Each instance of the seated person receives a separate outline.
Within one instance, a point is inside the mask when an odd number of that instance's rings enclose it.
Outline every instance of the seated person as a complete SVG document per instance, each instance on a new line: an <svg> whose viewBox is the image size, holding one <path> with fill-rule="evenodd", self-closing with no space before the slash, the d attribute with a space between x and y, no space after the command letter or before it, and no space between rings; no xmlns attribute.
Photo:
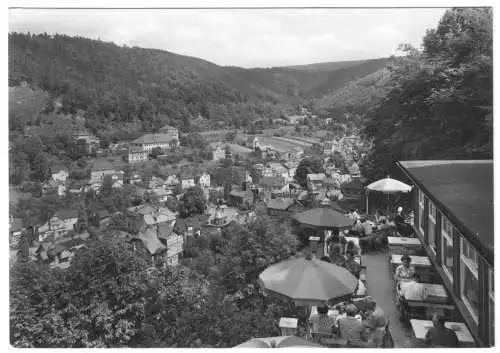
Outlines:
<svg viewBox="0 0 500 353"><path fill-rule="evenodd" d="M353 254L354 253L350 252L346 254L346 261L344 265L345 268L350 272L357 278L359 279L359 275L361 270L361 267L359 263L354 259Z"/></svg>
<svg viewBox="0 0 500 353"><path fill-rule="evenodd" d="M359 247L353 242L355 241L349 240L346 245L345 248L345 254L349 253L349 252L353 254L353 256L358 255L360 251Z"/></svg>
<svg viewBox="0 0 500 353"><path fill-rule="evenodd" d="M329 255L332 263L336 264L338 266L344 267L345 263L346 260L344 255L342 253L342 247L340 246L333 246L329 252Z"/></svg>
<svg viewBox="0 0 500 353"><path fill-rule="evenodd" d="M401 235L405 237L408 236L412 233L412 229L411 225L406 223L405 218L403 214L403 209L402 207L398 207L397 214L395 215L394 222L397 230Z"/></svg>
<svg viewBox="0 0 500 353"><path fill-rule="evenodd" d="M413 265L411 265L411 261L412 261L411 257L406 254L401 257L402 264L397 267L395 273L396 281L401 281L410 280L414 278L415 274L415 269Z"/></svg>
<svg viewBox="0 0 500 353"><path fill-rule="evenodd" d="M388 320L383 310L372 300L367 307L365 313L365 319L362 324L369 330L369 334L371 338L374 342L377 347L381 347L383 343L383 339L386 332L386 325L388 324Z"/></svg>
<svg viewBox="0 0 500 353"><path fill-rule="evenodd" d="M380 223L381 219L383 216L382 211L381 213L380 209L377 209L375 213L375 221L376 223Z"/></svg>
<svg viewBox="0 0 500 353"><path fill-rule="evenodd" d="M430 346L437 347L459 347L459 341L456 333L452 330L445 327L446 320L444 317L437 314L434 314L432 319L433 325L427 332L425 338L425 343Z"/></svg>
<svg viewBox="0 0 500 353"><path fill-rule="evenodd" d="M366 330L363 324L360 320L356 319L357 309L355 305L349 304L346 308L346 317L341 317L338 322L339 330L342 338L347 340L348 344L355 346L362 347L368 347L373 345L366 340Z"/></svg>
<svg viewBox="0 0 500 353"><path fill-rule="evenodd" d="M332 251L332 250L334 246L338 246L342 248L344 246L345 238L340 236L337 234L332 234L328 239L327 241L328 251Z"/></svg>
<svg viewBox="0 0 500 353"><path fill-rule="evenodd" d="M398 207L395 217L395 221L396 225L401 224L405 224L405 218L403 214L403 209L402 207Z"/></svg>
<svg viewBox="0 0 500 353"><path fill-rule="evenodd" d="M318 316L312 319L313 331L324 334L332 334L334 331L335 323L335 319L328 316L329 308L325 305L317 308Z"/></svg>
<svg viewBox="0 0 500 353"><path fill-rule="evenodd" d="M355 223L353 227L351 232L350 233L354 235L359 236L363 235L363 227L361 222L358 218Z"/></svg>
<svg viewBox="0 0 500 353"><path fill-rule="evenodd" d="M362 232L363 236L369 236L373 233L373 229L371 223L366 219L362 219L361 222Z"/></svg>
<svg viewBox="0 0 500 353"><path fill-rule="evenodd" d="M381 217L380 222L378 228L381 232L391 229L393 227L388 221L385 217Z"/></svg>
<svg viewBox="0 0 500 353"><path fill-rule="evenodd" d="M382 308L377 305L375 301L372 300L367 303L365 313L366 318L364 322L365 327L370 327L368 328L374 329L378 327L385 327L388 320Z"/></svg>

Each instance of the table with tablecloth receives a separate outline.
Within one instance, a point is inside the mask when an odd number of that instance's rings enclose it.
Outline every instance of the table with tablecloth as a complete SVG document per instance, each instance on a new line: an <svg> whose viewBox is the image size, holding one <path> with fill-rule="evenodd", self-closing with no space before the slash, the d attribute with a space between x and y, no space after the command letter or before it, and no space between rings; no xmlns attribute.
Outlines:
<svg viewBox="0 0 500 353"><path fill-rule="evenodd" d="M456 307L450 302L444 286L438 284L420 283L415 283L414 286L418 286L419 290L411 290L405 292L405 298L407 305L408 314L411 318L420 319L430 319L435 314L442 315L448 319L451 318L452 312ZM396 294L399 301L399 290ZM400 285L402 286L409 283L401 283Z"/></svg>
<svg viewBox="0 0 500 353"><path fill-rule="evenodd" d="M391 254L401 254L418 255L422 253L423 247L421 242L418 238L398 237L387 237L389 250Z"/></svg>

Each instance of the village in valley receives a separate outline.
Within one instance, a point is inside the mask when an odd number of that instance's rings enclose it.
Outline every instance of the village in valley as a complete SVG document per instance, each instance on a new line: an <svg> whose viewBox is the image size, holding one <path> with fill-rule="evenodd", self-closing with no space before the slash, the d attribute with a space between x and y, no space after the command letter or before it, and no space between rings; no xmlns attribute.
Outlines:
<svg viewBox="0 0 500 353"><path fill-rule="evenodd" d="M492 8L366 9L371 15L365 18L351 8L298 10L308 27L284 14L213 10L213 17L191 8L189 18L179 9L138 9L102 11L98 9L11 9L9 36L9 242L10 346L17 348L271 348L298 347L357 348L422 348L495 347L493 160L493 41ZM358 50L348 44L330 47L322 41L344 41L332 32L344 33L351 26L352 43L367 42ZM172 53L169 41L176 37L194 52ZM418 42L395 43L409 33L423 33ZM101 32L132 36L123 43L112 37L101 41ZM136 38L131 19L147 28ZM81 27L75 36L64 34L75 22ZM169 33L162 43L145 37L156 38L161 30ZM280 39L269 48L268 30ZM347 59L361 54L366 53L368 59Z"/></svg>
<svg viewBox="0 0 500 353"><path fill-rule="evenodd" d="M84 130L73 135L75 142L84 141L86 150L98 156L89 160L89 179L72 179L70 170L63 165L50 166L51 177L41 185L43 195L56 195L61 198L67 197L80 198L73 209L60 208L43 224L24 225L22 219L11 217L11 259L15 259L20 233L30 232L29 259L46 263L53 267L68 268L75 251L81 248L94 233L104 233L129 240L148 253L153 264L178 264L187 239L218 231L232 222L242 223L252 216L252 208L263 207L270 216L288 214L309 208L311 201L319 204L335 200L343 202L350 209L358 208L362 191L362 183L358 164L369 150L371 144L354 134L345 136L318 128L316 132L305 135L294 132L296 128L312 114L303 108L303 115L293 120L296 124L284 125L280 128L262 130L260 134L250 135L241 131L221 130L196 133L209 147L212 158L201 163L170 164L166 161L171 154L191 152L189 146L182 146L178 130L171 126L165 126L155 133L149 133L127 143L111 144L106 148L101 147L97 138ZM96 196L105 189L126 189L133 204L126 212L111 212L106 208L101 209L89 208L85 198L89 195ZM194 187L202 192L206 206L204 211L186 218L180 216L176 206L186 192L193 192ZM313 156L322 162L321 173L307 172L305 185L296 184L295 173L301 161ZM220 174L229 169L228 177Z"/></svg>

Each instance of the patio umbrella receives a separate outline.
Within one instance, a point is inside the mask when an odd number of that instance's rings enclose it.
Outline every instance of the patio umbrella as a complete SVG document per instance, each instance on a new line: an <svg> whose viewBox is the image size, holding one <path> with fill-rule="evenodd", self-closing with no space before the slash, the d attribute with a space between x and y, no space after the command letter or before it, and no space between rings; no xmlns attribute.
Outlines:
<svg viewBox="0 0 500 353"><path fill-rule="evenodd" d="M342 228L351 227L355 221L345 216L341 213L329 208L315 208L301 213L295 216L296 221L304 225L321 228Z"/></svg>
<svg viewBox="0 0 500 353"><path fill-rule="evenodd" d="M298 347L313 347L322 348L322 346L318 344L301 338L296 336L276 336L278 337L253 338L241 344L232 348L275 348Z"/></svg>
<svg viewBox="0 0 500 353"><path fill-rule="evenodd" d="M369 202L368 195L369 197L368 191L375 191L384 193L388 195L400 192L405 193L412 191L412 187L398 180L390 178L388 175L387 177L374 182L370 184L366 187L367 191L367 214L368 212L368 208Z"/></svg>
<svg viewBox="0 0 500 353"><path fill-rule="evenodd" d="M259 283L267 290L285 296L293 300L297 306L314 306L321 305L329 300L350 295L354 292L358 281L348 270L337 265L316 259L302 258L293 258L276 264L271 266L262 272L259 276Z"/></svg>

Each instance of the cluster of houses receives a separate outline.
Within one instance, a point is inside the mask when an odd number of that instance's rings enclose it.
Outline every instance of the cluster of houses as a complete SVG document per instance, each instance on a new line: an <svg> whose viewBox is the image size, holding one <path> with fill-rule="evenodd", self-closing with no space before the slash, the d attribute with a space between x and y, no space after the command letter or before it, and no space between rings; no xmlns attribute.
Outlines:
<svg viewBox="0 0 500 353"><path fill-rule="evenodd" d="M237 156L240 158L244 159L253 153L253 150L237 144L226 143L220 142L210 142L209 144L212 149L213 155L213 161L219 161L227 157L228 152L233 158Z"/></svg>
<svg viewBox="0 0 500 353"><path fill-rule="evenodd" d="M177 214L162 206L178 184L184 190L197 184L206 191L205 195L208 200L209 190L218 188L211 186L210 173L204 172L198 176L184 176L172 174L166 178L153 177L146 181L137 174L131 174L130 183L141 183L137 190L138 196L143 196L147 191L154 196L154 202L144 202L144 198L139 206L129 208L125 215L120 213L110 214L105 210L100 210L91 215L86 215L89 222L100 230L108 229L112 219L122 219L123 229L112 228L112 236L126 238L132 242L137 250L149 254L153 265L176 265L188 238L195 237L204 231L218 231L232 222L243 222L249 217L243 205L251 205L260 200L264 201L271 216L278 216L303 209L304 193L318 200L338 198L342 195L326 191L337 190L338 185L330 185L326 174L309 174L307 180L308 184L306 190L293 183L296 164L270 163L257 166L261 176L258 183L254 183L248 171L242 174L243 185L234 185L229 193L226 206L212 205L208 207L205 214L184 219L178 218ZM86 225L81 226L82 216L79 210L59 210L44 224L35 227L34 232L36 238L29 250L29 255L32 260L45 262L54 267L67 268L76 251L86 246L87 240L92 237ZM116 185L123 183L122 173L111 168L98 168L91 175L92 182L86 187L94 189L101 184L106 175L117 176ZM11 223L11 235L18 238L24 229L18 220ZM60 171L54 175L53 179L63 183L68 176Z"/></svg>
<svg viewBox="0 0 500 353"><path fill-rule="evenodd" d="M330 137L328 133L321 136L306 138L286 135L281 137L273 136L253 136L248 141L248 147L222 142L228 130L202 132L212 148L214 161L237 156L243 159L256 152L275 160L268 163L256 164L252 167L259 180L253 180L249 171L241 169L241 185L233 185L225 197L226 205L210 205L205 214L185 219L179 218L177 214L164 207L169 197L196 185L201 186L208 201L211 190L225 189L212 186L211 175L207 172L172 171L164 178L153 176L147 178L136 171L125 177L123 160L110 158L94 160L90 168L90 176L84 180L70 180L68 170L63 166L53 168L50 180L43 185L43 192L56 191L61 197L67 193L80 194L89 190L100 191L106 178L110 179L112 188L122 188L124 184L134 185L135 196L140 205L127 210L126 214L110 214L104 210L96 211L89 215L85 214L83 224L80 210L59 210L45 224L35 227L33 233L36 239L29 251L30 258L49 263L53 266L64 268L68 266L75 251L85 246L87 239L94 237L88 226L103 230L111 224L121 224L124 229L113 228L113 236L126 238L134 244L134 248L151 256L152 265L176 265L189 238L198 236L203 231L218 231L232 222L245 222L249 217L248 206L260 201L264 202L271 216L279 216L302 209L307 201L312 199L324 202L356 194L359 182L359 168L353 158L346 158L346 165L340 169L330 161L327 152L324 162L325 173L318 174L310 173L307 178L307 187L303 189L294 182L296 170L306 148L326 149ZM128 144L128 162L132 163L147 160L152 150L156 148L166 150L179 146L179 133L176 128L167 125L157 133L144 135ZM352 155L361 143L354 138L345 138L332 143L330 150ZM14 222L11 226L11 236L22 234L22 228ZM90 137L89 144L95 143ZM123 222L111 222L117 219Z"/></svg>

